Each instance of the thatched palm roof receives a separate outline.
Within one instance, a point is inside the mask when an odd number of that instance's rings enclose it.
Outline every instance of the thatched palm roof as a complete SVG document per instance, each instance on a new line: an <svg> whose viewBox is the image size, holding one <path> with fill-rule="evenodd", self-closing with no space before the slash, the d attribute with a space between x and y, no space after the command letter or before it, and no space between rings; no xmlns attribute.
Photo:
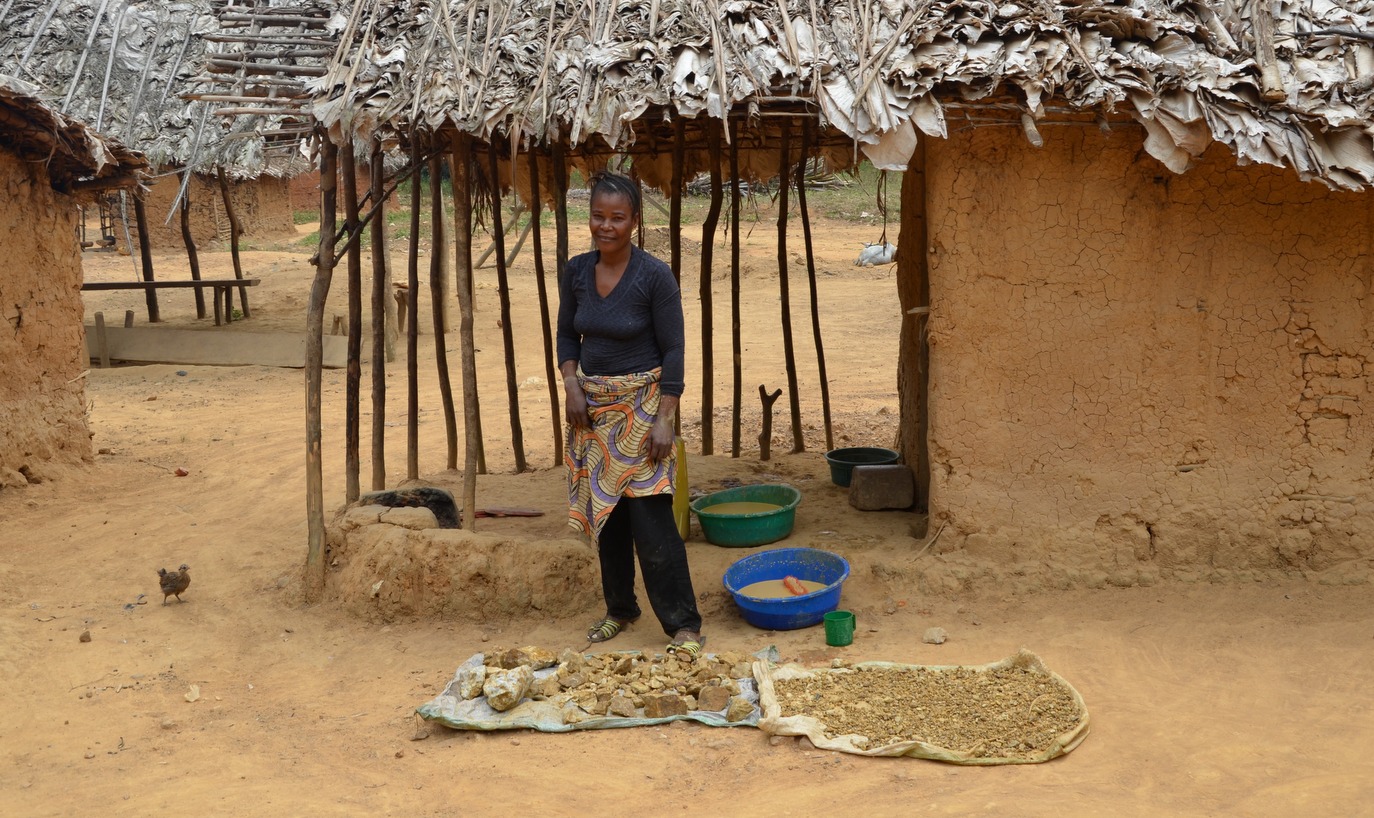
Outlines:
<svg viewBox="0 0 1374 818"><path fill-rule="evenodd" d="M880 164L899 167L911 153L917 132L941 138L958 122L973 122L967 107L1017 118L1022 110L1034 121L1068 112L1131 117L1145 127L1147 151L1180 172L1215 139L1233 149L1240 161L1292 166L1302 177L1350 189L1374 184L1374 0L1319 0L1299 6L1263 2L1130 0L1058 2L967 0L566 0L358 0L348 15L343 46L326 76L316 82L315 115L336 134L453 126L481 137L628 146L666 116L692 118L802 106L860 144Z"/></svg>
<svg viewBox="0 0 1374 818"><path fill-rule="evenodd" d="M147 161L142 155L113 140L102 137L83 124L59 113L37 97L37 87L0 74L0 144L25 159L46 164L50 181L54 188L64 192L107 189L138 184L147 168Z"/></svg>
<svg viewBox="0 0 1374 818"><path fill-rule="evenodd" d="M216 116L217 102L189 101L182 96L213 84L218 77L207 75L219 51L242 51L242 45L212 42L222 27L216 12L233 5L221 0L0 0L0 66L40 89L40 95L59 111L142 150L155 167L227 167L235 176L285 175L305 169L297 157L269 154L260 133L261 117ZM239 0L242 6L270 5L268 0Z"/></svg>

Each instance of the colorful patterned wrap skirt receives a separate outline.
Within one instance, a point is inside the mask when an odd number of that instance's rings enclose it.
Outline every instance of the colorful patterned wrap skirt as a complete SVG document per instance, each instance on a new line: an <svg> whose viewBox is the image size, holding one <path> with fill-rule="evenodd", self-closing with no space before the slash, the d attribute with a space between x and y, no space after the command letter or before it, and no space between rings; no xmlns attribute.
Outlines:
<svg viewBox="0 0 1374 818"><path fill-rule="evenodd" d="M659 407L661 370L657 368L648 372L611 376L590 376L578 371L577 375L586 397L591 423L590 429L568 429L565 459L569 476L569 527L587 535L595 543L620 497L640 497L673 493L676 468L676 446L665 459L654 462L647 457L649 435Z"/></svg>

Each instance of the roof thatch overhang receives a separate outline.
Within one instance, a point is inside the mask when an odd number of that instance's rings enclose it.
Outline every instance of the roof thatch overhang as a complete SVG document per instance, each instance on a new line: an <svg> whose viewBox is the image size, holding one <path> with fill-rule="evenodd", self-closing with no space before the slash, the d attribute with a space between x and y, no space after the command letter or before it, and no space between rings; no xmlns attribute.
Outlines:
<svg viewBox="0 0 1374 818"><path fill-rule="evenodd" d="M341 47L325 76L313 81L315 115L335 136L457 128L482 140L575 146L601 143L618 151L642 151L646 135L666 119L719 120L742 114L761 124L772 111L808 115L854 142L880 167L902 168L920 136L944 137L950 132L952 110L978 106L1034 132L1035 123L1067 114L1133 119L1143 127L1147 152L1180 173L1214 141L1227 145L1240 161L1291 167L1303 178L1357 190L1374 182L1374 0L1281 5L1273 16L1265 3L1082 0L1070 3L945 0L816 3L812 0L583 0L358 0L344 16Z"/></svg>
<svg viewBox="0 0 1374 818"><path fill-rule="evenodd" d="M145 177L149 165L143 155L97 133L83 124L58 113L35 95L35 88L12 78L0 76L0 144L23 159L46 164L51 185L60 192L71 193L137 186Z"/></svg>

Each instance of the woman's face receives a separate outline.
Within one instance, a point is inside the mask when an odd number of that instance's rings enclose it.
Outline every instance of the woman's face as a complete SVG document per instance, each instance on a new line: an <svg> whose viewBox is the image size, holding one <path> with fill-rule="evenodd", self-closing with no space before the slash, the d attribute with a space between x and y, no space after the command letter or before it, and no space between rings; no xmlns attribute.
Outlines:
<svg viewBox="0 0 1374 818"><path fill-rule="evenodd" d="M617 254L624 251L630 243L632 232L638 220L628 196L617 193L598 192L590 202L589 228L595 247L603 254Z"/></svg>

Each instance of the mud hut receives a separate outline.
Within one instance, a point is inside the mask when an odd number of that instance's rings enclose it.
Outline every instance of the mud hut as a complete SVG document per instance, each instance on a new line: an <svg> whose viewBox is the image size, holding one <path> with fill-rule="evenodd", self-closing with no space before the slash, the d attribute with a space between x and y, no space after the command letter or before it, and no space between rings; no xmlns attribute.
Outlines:
<svg viewBox="0 0 1374 818"><path fill-rule="evenodd" d="M87 363L82 320L80 250L75 240L77 203L97 191L136 186L148 166L142 156L51 109L38 98L35 87L0 75L0 224L6 227L0 239L7 261L0 269L0 301L6 329L0 335L0 412L0 490L42 481L62 467L80 463L92 456L83 378Z"/></svg>
<svg viewBox="0 0 1374 818"><path fill-rule="evenodd" d="M142 227L152 247L180 247L188 232L194 245L231 237L231 222L237 221L241 235L263 237L289 235L294 232L286 186L291 175L309 168L295 147L300 131L281 128L280 117L267 121L236 116L233 103L197 91L214 88L224 75L233 76L236 55L243 51L220 19L237 7L201 0L153 3L134 0L13 0L0 6L0 56L16 75L38 86L42 96L60 111L144 151L155 171L140 202L123 201L116 216L130 225L126 236L123 224L115 237L120 244L137 241L135 203L143 206ZM179 212L182 200L189 199L184 232Z"/></svg>
<svg viewBox="0 0 1374 818"><path fill-rule="evenodd" d="M1374 202L1364 190L1374 181L1374 5L1367 1L1308 7L1254 3L897 3L590 3L450 1L415 7L363 0L343 14L341 51L316 88L314 112L332 144L386 136L410 141L416 156L455 154L459 179L546 197L556 205L570 169L629 154L642 181L676 195L685 176L712 170L730 181L788 174L809 151L840 167L864 155L880 167L905 170L898 305L905 317L899 367L903 449L930 517L921 575L932 588L959 588L984 576L1041 586L1122 584L1302 571L1342 581L1369 579L1374 428L1361 408L1369 366ZM466 247L458 247L458 297L462 298ZM311 530L323 529L317 500Z"/></svg>

